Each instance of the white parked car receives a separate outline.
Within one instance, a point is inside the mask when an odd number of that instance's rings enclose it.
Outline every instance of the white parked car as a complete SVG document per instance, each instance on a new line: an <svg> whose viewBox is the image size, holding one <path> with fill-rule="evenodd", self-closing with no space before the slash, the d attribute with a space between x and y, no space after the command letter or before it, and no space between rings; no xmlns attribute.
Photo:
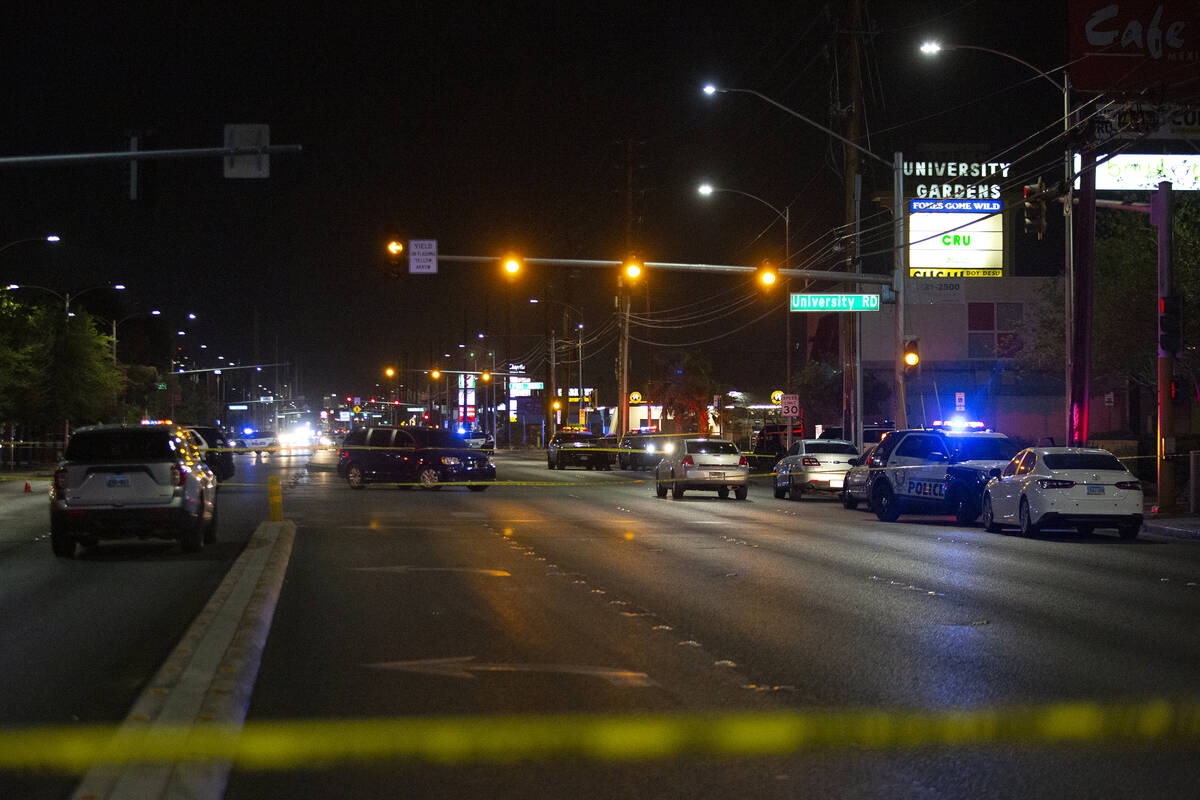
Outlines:
<svg viewBox="0 0 1200 800"><path fill-rule="evenodd" d="M774 496L779 499L787 497L793 500L800 500L805 492L821 491L841 494L845 475L859 455L854 443L838 439L802 439L793 442L786 455L775 465Z"/></svg>
<svg viewBox="0 0 1200 800"><path fill-rule="evenodd" d="M987 531L996 532L1003 526L1018 526L1025 535L1032 535L1048 527L1075 527L1081 534L1088 534L1098 527L1116 528L1122 539L1133 539L1138 535L1143 521L1144 500L1141 482L1111 453L1104 449L1059 447L1037 447L1019 451L998 475L988 482L983 498L982 522Z"/></svg>
<svg viewBox="0 0 1200 800"><path fill-rule="evenodd" d="M697 437L672 439L666 446L667 450L656 468L656 495L661 498L670 490L674 499L682 498L687 489L715 490L720 498L727 498L731 488L739 501L746 499L748 491L749 464L735 444L729 440Z"/></svg>

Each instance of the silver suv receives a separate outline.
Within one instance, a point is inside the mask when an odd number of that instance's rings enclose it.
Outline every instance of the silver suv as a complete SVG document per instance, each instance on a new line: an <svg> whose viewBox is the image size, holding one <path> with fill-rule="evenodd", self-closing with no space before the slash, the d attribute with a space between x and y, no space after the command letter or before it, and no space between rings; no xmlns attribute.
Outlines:
<svg viewBox="0 0 1200 800"><path fill-rule="evenodd" d="M747 499L749 467L747 461L733 442L721 439L699 437L672 440L668 445L668 450L656 468L656 495L663 499L670 489L673 499L681 499L687 489L715 490L720 498L727 498L731 488L737 500Z"/></svg>
<svg viewBox="0 0 1200 800"><path fill-rule="evenodd" d="M216 539L217 481L188 430L176 425L119 426L111 425L81 428L71 436L63 459L55 470L50 493L51 545L56 556L73 558L78 544L91 548L101 539L158 537L180 540L184 551L194 552Z"/></svg>

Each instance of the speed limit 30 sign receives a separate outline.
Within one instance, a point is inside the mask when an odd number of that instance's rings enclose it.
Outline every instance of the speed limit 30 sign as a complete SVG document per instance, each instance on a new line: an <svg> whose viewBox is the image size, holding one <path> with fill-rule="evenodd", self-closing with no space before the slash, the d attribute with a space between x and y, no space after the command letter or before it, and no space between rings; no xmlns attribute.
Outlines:
<svg viewBox="0 0 1200 800"><path fill-rule="evenodd" d="M800 416L800 410L798 394L784 394L781 399L781 412L784 417L796 417Z"/></svg>

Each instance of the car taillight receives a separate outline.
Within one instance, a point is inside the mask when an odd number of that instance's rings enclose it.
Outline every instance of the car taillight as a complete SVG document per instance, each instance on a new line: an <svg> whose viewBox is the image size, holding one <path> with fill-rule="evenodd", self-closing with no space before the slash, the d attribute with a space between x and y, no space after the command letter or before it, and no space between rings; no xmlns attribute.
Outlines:
<svg viewBox="0 0 1200 800"><path fill-rule="evenodd" d="M1141 490L1143 485L1138 481L1122 481L1115 484L1115 488L1126 490Z"/></svg>
<svg viewBox="0 0 1200 800"><path fill-rule="evenodd" d="M802 460L802 465L806 467L815 467L820 466L820 462L817 458L809 456L805 456Z"/></svg>
<svg viewBox="0 0 1200 800"><path fill-rule="evenodd" d="M688 455L683 458L681 462L681 466L688 467L694 466L694 462L691 456Z"/></svg>
<svg viewBox="0 0 1200 800"><path fill-rule="evenodd" d="M739 459L738 467L748 467L749 465L747 460L743 455Z"/></svg>
<svg viewBox="0 0 1200 800"><path fill-rule="evenodd" d="M68 471L66 467L57 467L54 473L54 485L57 491L62 492L66 491L68 484Z"/></svg>
<svg viewBox="0 0 1200 800"><path fill-rule="evenodd" d="M180 464L172 464L171 469L171 479L174 486L183 486L186 478L186 471Z"/></svg>
<svg viewBox="0 0 1200 800"><path fill-rule="evenodd" d="M1068 489L1073 487L1076 485L1074 481L1053 479L1039 479L1038 482L1042 489Z"/></svg>

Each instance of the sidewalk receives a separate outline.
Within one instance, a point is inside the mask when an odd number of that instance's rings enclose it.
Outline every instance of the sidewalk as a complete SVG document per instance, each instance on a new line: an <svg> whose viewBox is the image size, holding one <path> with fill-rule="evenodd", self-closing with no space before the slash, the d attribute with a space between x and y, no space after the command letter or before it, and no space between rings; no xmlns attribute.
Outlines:
<svg viewBox="0 0 1200 800"><path fill-rule="evenodd" d="M1146 506L1142 532L1179 538L1200 538L1200 516L1192 516L1185 510L1180 510L1172 513L1158 514L1152 513L1153 504Z"/></svg>

